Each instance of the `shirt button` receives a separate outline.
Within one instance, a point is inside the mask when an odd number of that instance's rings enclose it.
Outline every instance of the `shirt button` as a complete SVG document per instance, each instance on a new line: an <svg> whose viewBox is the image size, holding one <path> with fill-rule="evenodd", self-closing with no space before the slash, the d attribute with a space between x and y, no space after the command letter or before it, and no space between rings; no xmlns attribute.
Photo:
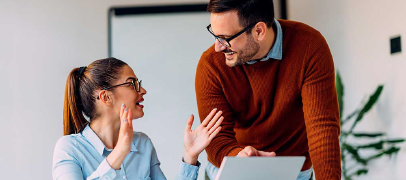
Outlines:
<svg viewBox="0 0 406 180"><path fill-rule="evenodd" d="M123 176L123 179L126 179L126 176Z"/></svg>

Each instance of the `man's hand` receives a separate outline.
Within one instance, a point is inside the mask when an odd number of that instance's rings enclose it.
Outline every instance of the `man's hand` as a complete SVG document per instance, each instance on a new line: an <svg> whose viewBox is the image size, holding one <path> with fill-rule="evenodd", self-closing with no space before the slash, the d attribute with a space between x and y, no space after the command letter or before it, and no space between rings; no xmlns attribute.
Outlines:
<svg viewBox="0 0 406 180"><path fill-rule="evenodd" d="M271 157L275 157L276 155L276 153L274 152L270 152L260 151L251 146L246 146L245 148L238 153L237 157L245 157L256 156Z"/></svg>

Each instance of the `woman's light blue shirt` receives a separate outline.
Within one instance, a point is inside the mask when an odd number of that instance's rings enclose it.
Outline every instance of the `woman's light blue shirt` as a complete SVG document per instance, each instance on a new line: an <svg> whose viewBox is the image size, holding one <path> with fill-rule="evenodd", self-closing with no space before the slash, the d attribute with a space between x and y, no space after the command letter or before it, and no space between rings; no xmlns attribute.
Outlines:
<svg viewBox="0 0 406 180"><path fill-rule="evenodd" d="M107 149L100 139L88 125L81 133L64 136L60 138L56 144L54 152L52 174L54 180L79 180L86 179L121 180L125 179L134 180L166 180L165 176L160 168L160 162L158 159L156 151L150 139L146 134L139 132L133 132L133 141L130 152L125 158L121 166L121 170L114 170L105 159L111 153L112 149ZM200 163L196 166L190 165L186 163L182 162L179 173L176 178L178 180L197 180Z"/></svg>

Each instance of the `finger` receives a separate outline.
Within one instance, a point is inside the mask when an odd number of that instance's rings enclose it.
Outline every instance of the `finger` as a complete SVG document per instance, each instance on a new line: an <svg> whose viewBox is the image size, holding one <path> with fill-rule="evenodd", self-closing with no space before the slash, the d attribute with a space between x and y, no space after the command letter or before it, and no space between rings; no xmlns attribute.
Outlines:
<svg viewBox="0 0 406 180"><path fill-rule="evenodd" d="M210 142L220 131L222 127L217 127L219 128L216 128L214 132L210 134L209 138Z"/></svg>
<svg viewBox="0 0 406 180"><path fill-rule="evenodd" d="M129 125L128 126L128 121L126 117L124 115L127 115L127 112L125 111L123 112L123 118L122 116L120 123L121 121L119 133L119 139L121 136L125 136L126 133L128 133L127 129Z"/></svg>
<svg viewBox="0 0 406 180"><path fill-rule="evenodd" d="M125 134L123 138L125 143L126 141L127 143L130 142L130 137L128 132L125 132Z"/></svg>
<svg viewBox="0 0 406 180"><path fill-rule="evenodd" d="M125 108L123 113L121 117L120 116L121 124L122 125L126 124L127 120L128 112L127 108Z"/></svg>
<svg viewBox="0 0 406 180"><path fill-rule="evenodd" d="M125 106L125 105L123 102L120 109L120 120L124 112Z"/></svg>
<svg viewBox="0 0 406 180"><path fill-rule="evenodd" d="M132 123L133 116L133 113L131 109L128 109L128 113L127 117L128 123L132 131L133 128Z"/></svg>
<svg viewBox="0 0 406 180"><path fill-rule="evenodd" d="M239 152L237 156L238 157L249 157L249 155L243 150Z"/></svg>
<svg viewBox="0 0 406 180"><path fill-rule="evenodd" d="M214 108L204 120L201 124L204 126L206 126L208 123L212 118L217 110L217 108Z"/></svg>
<svg viewBox="0 0 406 180"><path fill-rule="evenodd" d="M221 117L220 118L213 127L211 127L208 133L211 134L220 126L224 118L223 116Z"/></svg>
<svg viewBox="0 0 406 180"><path fill-rule="evenodd" d="M244 149L247 155L252 156L257 156L257 149L253 148L255 147L250 146L246 146Z"/></svg>
<svg viewBox="0 0 406 180"><path fill-rule="evenodd" d="M246 153L248 156L253 156L254 153L252 149L248 149L247 148Z"/></svg>
<svg viewBox="0 0 406 180"><path fill-rule="evenodd" d="M188 132L190 132L193 124L194 119L194 115L192 114L188 120L187 125L186 123L185 133Z"/></svg>
<svg viewBox="0 0 406 180"><path fill-rule="evenodd" d="M209 129L213 127L213 126L220 117L222 113L222 111L218 111L214 117L212 117L214 118L210 120L210 122L207 127Z"/></svg>
<svg viewBox="0 0 406 180"><path fill-rule="evenodd" d="M276 155L276 153L274 152L268 152L262 151L258 151L259 156L271 157L275 157Z"/></svg>

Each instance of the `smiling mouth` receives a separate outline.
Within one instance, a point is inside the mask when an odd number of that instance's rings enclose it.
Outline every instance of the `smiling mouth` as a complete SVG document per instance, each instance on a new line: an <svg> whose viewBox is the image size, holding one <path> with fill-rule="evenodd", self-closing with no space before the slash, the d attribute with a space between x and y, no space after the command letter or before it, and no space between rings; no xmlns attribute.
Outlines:
<svg viewBox="0 0 406 180"><path fill-rule="evenodd" d="M136 102L137 107L138 106L142 106L142 107L144 106L140 103L143 103L144 99L142 98L140 99Z"/></svg>
<svg viewBox="0 0 406 180"><path fill-rule="evenodd" d="M223 54L227 55L232 55L236 53L234 52L228 52Z"/></svg>
<svg viewBox="0 0 406 180"><path fill-rule="evenodd" d="M232 52L224 52L225 56L227 60L233 60L233 57L236 52L230 51Z"/></svg>

